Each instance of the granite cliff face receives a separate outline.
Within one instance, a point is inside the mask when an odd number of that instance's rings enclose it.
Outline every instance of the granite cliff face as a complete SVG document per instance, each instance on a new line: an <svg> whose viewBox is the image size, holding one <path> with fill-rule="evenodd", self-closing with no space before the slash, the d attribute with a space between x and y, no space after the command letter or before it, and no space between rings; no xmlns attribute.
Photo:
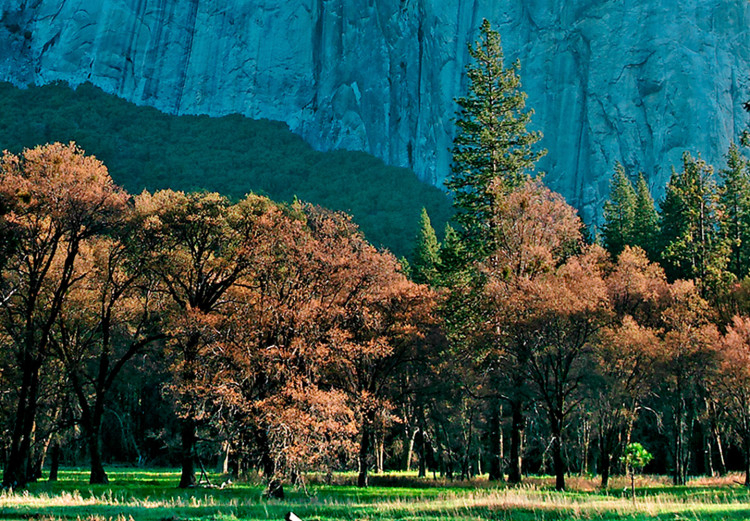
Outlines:
<svg viewBox="0 0 750 521"><path fill-rule="evenodd" d="M529 105L535 109L534 125L546 134L542 144L550 151L542 166L549 184L578 206L588 220L595 220L607 191L612 164L619 159L631 170L644 169L658 194L684 149L694 150L716 164L747 121L740 105L750 98L750 2L743 0L358 0L0 0L0 79L26 84L64 80L75 84L87 81L124 98L172 113L243 114L251 117L281 120L319 149L344 148L370 151L390 164L410 166L425 180L440 184L448 172L454 98L463 92L462 75L468 57L466 47L484 16L502 33L506 57L522 59L522 75Z"/></svg>

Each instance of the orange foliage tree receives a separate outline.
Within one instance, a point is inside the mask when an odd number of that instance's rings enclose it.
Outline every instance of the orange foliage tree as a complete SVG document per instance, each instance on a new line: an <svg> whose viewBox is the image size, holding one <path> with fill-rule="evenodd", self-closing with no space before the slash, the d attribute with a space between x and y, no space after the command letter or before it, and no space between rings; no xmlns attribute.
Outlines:
<svg viewBox="0 0 750 521"><path fill-rule="evenodd" d="M108 232L109 237L97 237L87 240L82 246L76 273L81 282L72 288L52 331L50 342L67 373L72 389L80 408L80 424L84 431L90 457L90 483L107 483L108 479L102 463L100 430L109 392L121 371L129 361L153 342L165 338L159 327L160 298L153 278L146 277L144 252L140 248L140 234L132 219L132 212L127 213L131 215Z"/></svg>
<svg viewBox="0 0 750 521"><path fill-rule="evenodd" d="M743 316L734 316L731 325L721 340L719 358L719 370L716 376L716 383L717 393L726 412L726 418L739 438L744 458L745 486L750 488L750 318Z"/></svg>
<svg viewBox="0 0 750 521"><path fill-rule="evenodd" d="M580 255L572 257L564 264L555 270L525 285L525 291L520 296L525 313L522 323L528 332L527 338L530 343L529 374L535 395L546 412L551 436L551 447L557 490L565 489L566 463L564 457L564 440L569 417L581 403L583 385L591 373L591 352L599 331L613 319L602 270L603 264L606 260L606 253L599 246L592 246Z"/></svg>
<svg viewBox="0 0 750 521"><path fill-rule="evenodd" d="M395 369L413 349L422 334L415 324L430 322L430 292L406 280L399 270L399 263L389 254L379 252L366 242L348 218L307 205L296 205L288 211L284 227L265 240L276 241L275 253L258 260L227 294L229 303L209 321L214 341L206 342L201 385L207 396L216 396L231 413L225 420L241 427L232 430L250 432L268 485L268 496L283 497L282 478L298 476L312 468L326 470L353 457L358 437L360 473L366 477L373 427L377 415L388 409L386 389Z"/></svg>
<svg viewBox="0 0 750 521"><path fill-rule="evenodd" d="M529 374L534 348L535 326L528 321L531 313L528 289L537 287L537 281L548 280L559 264L579 249L581 244L581 223L572 207L538 181L528 181L523 187L506 195L499 185L496 189L497 204L493 220L493 228L497 234L497 248L480 268L486 282L479 306L486 311L481 314L489 318L479 329L474 341L483 354L479 370L486 372L492 391L511 407L510 447L508 479L512 483L519 483L522 477L523 431L525 423L524 412L527 403L532 397L529 385ZM492 452L490 477L500 478L499 464L500 409L497 404L492 407L490 415L490 433Z"/></svg>
<svg viewBox="0 0 750 521"><path fill-rule="evenodd" d="M144 242L150 252L149 268L159 279L172 304L167 312L173 357L173 379L170 385L176 396L181 418L182 470L179 487L189 487L195 484L194 470L196 435L199 422L208 417L206 407L211 404L201 400L197 384L201 364L201 347L206 343L204 322L228 303L227 292L253 271L256 264L270 262L278 256L273 250L283 235L283 229L287 224L279 208L266 198L252 195L232 206L225 197L211 193L186 193L163 190L152 195L144 192L136 198L136 209L142 222Z"/></svg>
<svg viewBox="0 0 750 521"><path fill-rule="evenodd" d="M677 280L671 285L669 293L669 305L662 314L664 326L663 350L660 359L659 375L662 381L661 391L667 411L667 425L671 437L670 450L672 462L672 476L674 484L682 486L686 482L690 459L689 436L707 390L707 385L716 368L720 335L715 325L710 322L710 309L693 282Z"/></svg>
<svg viewBox="0 0 750 521"><path fill-rule="evenodd" d="M25 150L21 156L5 153L0 164L0 196L4 225L13 230L14 249L4 264L2 273L3 299L3 312L0 325L16 360L14 380L16 384L15 416L8 460L4 470L3 483L6 487L22 486L30 479L33 438L40 387L40 374L49 357L51 333L72 289L81 282L82 277L77 268L83 243L119 221L126 207L127 194L114 185L104 165L93 157L87 156L73 144L55 144Z"/></svg>
<svg viewBox="0 0 750 521"><path fill-rule="evenodd" d="M591 386L590 409L598 436L601 482L603 488L607 487L613 458L623 443L628 443L633 426L644 399L653 392L655 374L654 369L661 353L661 340L658 334L658 315L665 305L669 289L663 270L657 265L649 262L643 249L626 247L620 254L605 279L609 298L617 319L604 329L593 348L595 376Z"/></svg>

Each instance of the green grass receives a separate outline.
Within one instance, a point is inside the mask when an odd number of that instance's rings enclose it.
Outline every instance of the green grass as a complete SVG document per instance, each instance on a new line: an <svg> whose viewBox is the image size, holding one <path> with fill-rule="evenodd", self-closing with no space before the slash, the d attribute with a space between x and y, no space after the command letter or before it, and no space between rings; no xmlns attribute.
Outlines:
<svg viewBox="0 0 750 521"><path fill-rule="evenodd" d="M0 81L0 148L17 153L24 148L55 141L76 141L86 152L96 156L106 164L116 182L132 193L165 188L188 191L204 189L239 199L252 190L280 201L291 201L294 197L330 208L349 212L371 242L379 246L385 246L399 256L410 254L417 231L421 208L426 207L439 234L453 212L446 194L436 187L420 182L411 170L388 166L373 156L360 152L343 151L317 152L283 123L265 120L254 120L237 115L214 118L206 116L172 116L149 107L136 106L87 84L74 90L62 83L21 89Z"/></svg>
<svg viewBox="0 0 750 521"><path fill-rule="evenodd" d="M109 473L111 484L93 486L87 485L87 473L82 470L65 470L57 483L39 482L31 485L27 491L0 493L0 519L92 519L187 520L283 519L287 511L293 511L304 520L326 521L341 520L412 520L416 521L449 520L601 520L630 519L693 520L750 519L750 499L747 489L735 484L732 479L708 483L694 482L685 487L663 486L664 480L641 479L635 503L623 493L625 480L615 479L612 488L605 493L596 490L594 479L571 479L572 491L561 493L551 490L551 480L546 478L529 479L527 484L519 488L492 486L483 480L467 483L419 481L412 475L399 474L373 478L375 485L365 490L347 484L350 476L336 477L345 484L333 485L311 484L305 488L286 487L287 498L283 500L265 500L260 484L235 483L222 489L200 488L187 491L175 489L179 473L168 470L115 469ZM377 486L384 480L397 486ZM214 482L221 483L221 477L214 477Z"/></svg>

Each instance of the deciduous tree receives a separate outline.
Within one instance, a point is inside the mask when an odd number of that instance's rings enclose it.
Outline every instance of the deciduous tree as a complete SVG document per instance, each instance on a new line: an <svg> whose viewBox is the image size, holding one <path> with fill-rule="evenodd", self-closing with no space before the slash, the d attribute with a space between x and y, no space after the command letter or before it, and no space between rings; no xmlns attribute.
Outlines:
<svg viewBox="0 0 750 521"><path fill-rule="evenodd" d="M739 439L744 458L745 486L750 488L750 318L741 316L735 316L722 339L719 355L719 369L716 375L716 383L719 397L723 406L727 410L726 418Z"/></svg>
<svg viewBox="0 0 750 521"><path fill-rule="evenodd" d="M711 377L716 366L719 331L708 319L709 307L692 282L676 281L670 287L670 304L662 314L665 331L663 342L664 347L660 362L661 396L666 408L669 420L667 424L671 437L672 477L675 485L685 485L690 461L690 451L689 442L690 430L699 413L706 387L707 379Z"/></svg>
<svg viewBox="0 0 750 521"><path fill-rule="evenodd" d="M109 233L109 237L91 238L81 246L80 260L77 267L77 275L82 281L72 289L52 330L50 341L68 376L80 408L80 424L85 432L90 458L90 484L108 483L101 456L101 425L110 390L124 367L135 356L153 342L164 338L164 334L157 329L159 320L157 312L158 299L154 282L144 276L145 253L137 242L141 236L129 220L125 220Z"/></svg>
<svg viewBox="0 0 750 521"><path fill-rule="evenodd" d="M4 222L13 228L15 243L13 255L7 259L2 273L5 296L0 323L16 357L17 389L14 425L7 464L4 469L3 484L7 487L24 486L30 476L30 460L40 387L40 371L49 358L51 333L72 288L82 281L77 268L82 244L120 220L126 205L127 194L114 185L103 164L91 156L87 156L73 144L54 144L25 150L21 156L5 153L0 164L0 198L3 202Z"/></svg>
<svg viewBox="0 0 750 521"><path fill-rule="evenodd" d="M561 196L550 191L541 182L530 180L522 187L506 196L500 194L494 218L497 237L496 248L492 253L491 260L482 265L483 274L487 279L479 315L490 319L478 327L479 334L475 338L475 347L480 354L480 370L488 375L492 382L493 392L510 406L511 421L508 482L520 483L522 475L522 443L525 420L524 411L529 398L528 375L533 346L529 339L535 335L526 320L530 311L524 294L528 291L528 285L555 270L557 266L579 250L581 243L581 224L574 209L565 203ZM500 435L494 428L499 428L499 420L492 420L490 435L492 439ZM499 476L500 469L490 466L490 475Z"/></svg>
<svg viewBox="0 0 750 521"><path fill-rule="evenodd" d="M182 418L182 472L179 487L189 487L195 484L194 465L197 424L203 412L195 387L198 369L202 362L199 356L203 338L202 318L215 312L223 305L226 292L251 270L255 262L265 254L268 236L275 234L275 227L281 223L280 210L267 199L252 195L236 205L230 205L226 198L212 193L186 193L164 190L151 195L145 192L136 198L136 209L143 223L145 243L151 252L149 262L150 268L161 281L174 306L170 312L171 324L169 328L175 355L173 386L177 392Z"/></svg>
<svg viewBox="0 0 750 521"><path fill-rule="evenodd" d="M528 312L524 322L530 333L531 353L529 364L529 373L535 393L546 413L552 438L551 447L556 479L556 487L559 491L565 488L566 465L564 455L564 439L568 418L581 402L581 387L591 371L591 351L595 337L599 330L611 320L611 310L602 270L605 257L603 250L594 246L580 255L571 258L564 264L552 272L530 282L526 287L523 306Z"/></svg>

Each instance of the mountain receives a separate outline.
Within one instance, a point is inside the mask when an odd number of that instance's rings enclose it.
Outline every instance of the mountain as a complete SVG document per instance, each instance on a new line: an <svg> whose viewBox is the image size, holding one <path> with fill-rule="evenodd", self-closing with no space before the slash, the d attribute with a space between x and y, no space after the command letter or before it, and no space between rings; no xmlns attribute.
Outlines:
<svg viewBox="0 0 750 521"><path fill-rule="evenodd" d="M547 182L581 209L586 220L597 221L615 160L619 160L631 171L644 170L658 196L684 149L691 149L715 164L748 121L741 104L750 98L750 3L745 0L357 0L6 0L0 0L0 78L18 84L41 84L60 79L75 84L88 81L129 101L153 106L171 114L243 115L282 121L319 150L342 148L370 152L388 163L412 168L421 178L439 185L448 173L454 99L464 91L462 76L468 55L465 49L485 16L501 32L508 60L520 57L529 106L535 108L535 126L545 133Z"/></svg>

